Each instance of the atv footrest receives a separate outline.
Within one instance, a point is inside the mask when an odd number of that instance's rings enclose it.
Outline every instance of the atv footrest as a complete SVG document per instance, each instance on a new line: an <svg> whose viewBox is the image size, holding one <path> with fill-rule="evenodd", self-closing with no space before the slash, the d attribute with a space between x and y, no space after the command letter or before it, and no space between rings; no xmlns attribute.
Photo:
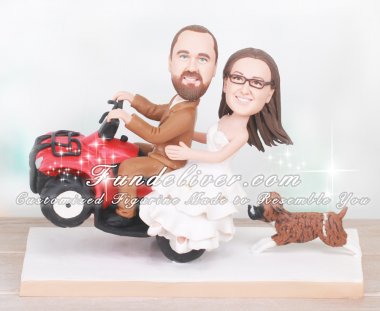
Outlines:
<svg viewBox="0 0 380 311"><path fill-rule="evenodd" d="M130 226L126 227L115 227L108 225L105 221L110 213L114 213L115 206L111 206L106 209L101 207L97 206L94 211L94 223L95 227L105 232L122 236L141 237L146 237L150 236L147 233L148 227L141 219L137 214Z"/></svg>

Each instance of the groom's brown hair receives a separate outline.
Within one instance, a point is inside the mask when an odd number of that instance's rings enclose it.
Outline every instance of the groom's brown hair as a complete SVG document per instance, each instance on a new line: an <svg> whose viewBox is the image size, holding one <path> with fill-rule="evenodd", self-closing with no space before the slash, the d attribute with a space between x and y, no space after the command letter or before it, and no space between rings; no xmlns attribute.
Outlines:
<svg viewBox="0 0 380 311"><path fill-rule="evenodd" d="M216 57L215 59L215 63L217 62L218 56L218 47L216 39L212 33L205 27L200 25L190 25L185 27L184 27L178 31L174 37L171 45L170 54L170 58L172 57L172 53L175 45L181 33L185 31L190 31L202 33L206 33L210 34L213 40L214 44L214 49Z"/></svg>

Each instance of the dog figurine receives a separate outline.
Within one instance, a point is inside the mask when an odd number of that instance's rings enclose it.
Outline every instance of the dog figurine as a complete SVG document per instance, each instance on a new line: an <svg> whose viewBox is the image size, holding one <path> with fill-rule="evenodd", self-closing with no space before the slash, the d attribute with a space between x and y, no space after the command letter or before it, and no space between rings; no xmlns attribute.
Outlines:
<svg viewBox="0 0 380 311"><path fill-rule="evenodd" d="M248 215L253 220L261 220L267 222L275 222L275 228L277 233L270 238L265 238L254 244L251 250L254 253L260 253L267 249L277 246L285 245L291 243L304 243L319 238L327 245L333 247L344 247L356 255L361 255L361 251L348 240L347 235L342 224L342 220L347 211L347 207L343 208L339 214L332 212L323 213L313 212L300 212L292 213L283 209L282 200L279 194L275 192L271 192L268 198L259 206L248 206Z"/></svg>

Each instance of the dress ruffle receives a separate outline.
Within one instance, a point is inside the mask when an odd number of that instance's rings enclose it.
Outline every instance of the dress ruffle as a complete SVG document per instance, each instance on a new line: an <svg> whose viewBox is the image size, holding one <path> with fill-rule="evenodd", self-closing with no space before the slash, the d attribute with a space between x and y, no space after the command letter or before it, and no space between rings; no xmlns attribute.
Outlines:
<svg viewBox="0 0 380 311"><path fill-rule="evenodd" d="M146 197L148 204L140 203L140 218L149 225L148 234L152 236L159 235L168 239L173 250L179 253L185 253L194 250L204 249L211 250L219 247L219 241L229 241L233 237L235 230L232 215L238 211L233 203L236 196L244 197L245 193L236 181L231 185L216 186L213 182L207 185L193 184L188 183L195 175L199 180L206 175L216 178L226 174L226 180L230 179L232 175L227 162L217 163L193 163L189 162L185 167L166 174L164 178L170 177L174 181L170 186L160 184L153 187L154 191ZM208 147L213 149L220 148L228 142L223 133L217 130L217 125L209 129L208 138ZM178 199L176 203L164 204L152 204L151 198L160 197L173 199ZM197 194L204 198L208 202L196 202L190 200ZM180 182L183 176L187 177Z"/></svg>

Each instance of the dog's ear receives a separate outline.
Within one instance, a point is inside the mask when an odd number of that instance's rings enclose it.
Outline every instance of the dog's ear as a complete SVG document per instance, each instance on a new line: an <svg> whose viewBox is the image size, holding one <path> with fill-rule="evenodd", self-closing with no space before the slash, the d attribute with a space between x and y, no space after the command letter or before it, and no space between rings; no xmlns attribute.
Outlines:
<svg viewBox="0 0 380 311"><path fill-rule="evenodd" d="M270 204L273 210L278 213L281 213L283 210L282 200L280 196L276 193L271 193L270 202Z"/></svg>
<svg viewBox="0 0 380 311"><path fill-rule="evenodd" d="M282 204L278 204L274 206L273 207L273 208L277 213L281 215L287 219L289 219L291 216L291 212L288 211L284 208L283 208Z"/></svg>
<svg viewBox="0 0 380 311"><path fill-rule="evenodd" d="M287 212L283 207L281 204L275 204L277 205L272 205L273 209L277 212L279 213L283 213Z"/></svg>
<svg viewBox="0 0 380 311"><path fill-rule="evenodd" d="M271 205L274 211L278 213L288 213L283 207L283 201L281 197L278 193L274 192L271 192L270 195Z"/></svg>

